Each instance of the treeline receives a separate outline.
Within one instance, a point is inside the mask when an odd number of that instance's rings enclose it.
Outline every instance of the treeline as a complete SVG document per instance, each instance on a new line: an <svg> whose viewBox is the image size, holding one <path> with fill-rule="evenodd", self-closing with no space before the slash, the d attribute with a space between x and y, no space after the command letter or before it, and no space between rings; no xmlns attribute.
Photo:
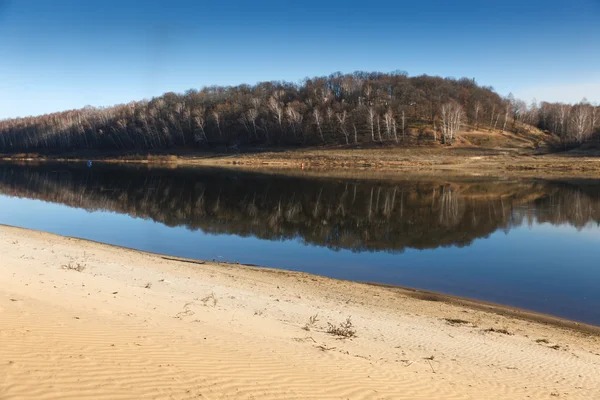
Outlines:
<svg viewBox="0 0 600 400"><path fill-rule="evenodd" d="M465 246L500 229L507 230L535 220L554 223L568 223L578 227L600 222L600 194L597 183L591 185L540 181L467 182L427 181L384 182L347 180L313 180L300 178L276 177L248 173L155 170L113 168L99 169L21 166L0 166L0 193L48 201L89 210L105 210L153 220L171 226L181 226L214 234L233 234L271 240L301 240L308 244L355 251L402 251L407 248L423 249L444 246Z"/></svg>
<svg viewBox="0 0 600 400"><path fill-rule="evenodd" d="M567 145L571 144L581 144L591 139L596 139L600 130L600 106L591 104L585 99L579 103L574 105L561 103L551 103L543 102L537 107L534 102L527 110L528 118L533 121L540 129L549 131L557 135L563 144Z"/></svg>
<svg viewBox="0 0 600 400"><path fill-rule="evenodd" d="M307 78L300 83L269 82L231 87L212 86L179 94L168 93L148 101L141 101L104 108L90 107L34 117L18 118L0 121L0 151L67 150L90 149L137 150L167 149L176 147L205 148L217 146L262 145L303 145L333 143L399 142L410 136L428 137L450 144L461 126L467 123L482 129L510 129L511 105L509 99L503 99L490 87L480 86L472 80L421 76L409 77L405 72L383 73L356 72L351 74L335 73L326 77Z"/></svg>
<svg viewBox="0 0 600 400"><path fill-rule="evenodd" d="M600 106L592 104L585 99L576 104L542 102L538 104L535 100L528 104L509 95L506 99L512 126L518 134L520 126L530 125L552 134L564 145L579 145L591 139L597 139L600 132Z"/></svg>
<svg viewBox="0 0 600 400"><path fill-rule="evenodd" d="M326 77L307 78L300 83L269 82L231 87L212 86L179 94L168 93L148 101L141 101L104 108L89 107L34 117L18 118L0 121L0 151L8 152L42 150L62 151L83 149L114 150L149 150L179 147L196 148L249 145L309 145L333 143L401 142L409 136L427 137L450 145L465 123L478 129L519 131L534 126L557 136L563 144L580 144L593 137L600 127L600 108L585 101L575 105L532 101L529 105L511 95L503 99L490 87L480 86L472 80L424 76L409 77L405 72L375 73L361 71L350 74L335 73Z"/></svg>

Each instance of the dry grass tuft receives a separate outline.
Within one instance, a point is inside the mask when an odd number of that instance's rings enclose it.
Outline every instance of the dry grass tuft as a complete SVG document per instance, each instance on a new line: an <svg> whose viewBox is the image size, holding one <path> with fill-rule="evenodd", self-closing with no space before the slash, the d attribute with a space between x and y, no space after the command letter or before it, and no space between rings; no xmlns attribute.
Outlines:
<svg viewBox="0 0 600 400"><path fill-rule="evenodd" d="M85 264L75 263L77 264L70 263L69 264L63 265L61 267L62 269L72 271L81 272L85 270L86 269L86 265Z"/></svg>
<svg viewBox="0 0 600 400"><path fill-rule="evenodd" d="M453 325L462 325L471 324L470 322L462 319L450 318L444 318L444 319L448 324Z"/></svg>
<svg viewBox="0 0 600 400"><path fill-rule="evenodd" d="M201 299L201 300L204 306L208 306L209 301L211 304L212 302L212 307L216 307L218 300L215 296L214 292L213 294L212 292L211 294Z"/></svg>
<svg viewBox="0 0 600 400"><path fill-rule="evenodd" d="M351 320L351 317L348 317L345 321L341 323L337 326L330 323L328 325L327 333L344 338L351 338L356 336L356 331Z"/></svg>
<svg viewBox="0 0 600 400"><path fill-rule="evenodd" d="M512 333L507 330L502 328L498 329L494 328L487 328L489 329L485 329L484 332L489 332L498 333L506 335L513 335L513 333Z"/></svg>
<svg viewBox="0 0 600 400"><path fill-rule="evenodd" d="M318 313L309 318L309 320L302 329L307 330L305 331L310 331L313 326L319 321L318 317Z"/></svg>

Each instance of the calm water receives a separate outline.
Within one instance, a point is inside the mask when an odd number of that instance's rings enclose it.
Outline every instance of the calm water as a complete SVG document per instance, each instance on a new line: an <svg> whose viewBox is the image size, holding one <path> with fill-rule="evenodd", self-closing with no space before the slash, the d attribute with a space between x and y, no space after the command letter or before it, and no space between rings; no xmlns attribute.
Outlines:
<svg viewBox="0 0 600 400"><path fill-rule="evenodd" d="M246 263L308 272L337 278L402 285L492 301L543 312L600 325L600 180L554 181L540 180L428 179L391 181L297 178L207 169L140 169L95 165L91 168L64 165L22 166L0 164L0 223L41 230L176 256Z"/></svg>

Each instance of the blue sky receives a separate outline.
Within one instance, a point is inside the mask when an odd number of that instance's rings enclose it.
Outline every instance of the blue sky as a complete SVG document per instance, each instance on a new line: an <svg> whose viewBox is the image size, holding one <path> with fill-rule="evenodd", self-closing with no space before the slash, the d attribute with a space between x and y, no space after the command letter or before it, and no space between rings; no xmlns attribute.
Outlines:
<svg viewBox="0 0 600 400"><path fill-rule="evenodd" d="M169 91L179 92L212 84L224 85L272 80L297 81L307 76L326 75L335 71L374 70L387 72L399 69L414 75L424 74L475 78L479 83L492 86L502 94L512 93L526 100L579 101L583 96L600 103L600 31L597 27L600 19L600 0L492 1L453 1L441 0L356 2L352 1L210 1L78 1L0 0L0 118L38 114L91 105L102 106L147 98Z"/></svg>

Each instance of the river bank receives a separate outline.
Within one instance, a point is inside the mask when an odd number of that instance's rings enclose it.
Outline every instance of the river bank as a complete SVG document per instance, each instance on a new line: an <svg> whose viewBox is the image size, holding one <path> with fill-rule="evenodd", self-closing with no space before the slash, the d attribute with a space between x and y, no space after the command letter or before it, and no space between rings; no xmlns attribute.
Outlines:
<svg viewBox="0 0 600 400"><path fill-rule="evenodd" d="M94 162L173 167L184 166L223 167L267 171L297 173L346 175L350 174L369 175L377 174L390 175L401 173L421 174L482 175L496 176L505 175L525 177L546 176L569 177L585 177L596 176L600 170L600 159L596 150L576 151L553 153L536 153L530 149L518 148L487 148L471 146L446 147L429 145L422 146L361 148L336 147L281 149L256 149L247 152L215 153L189 151L151 154L89 153L82 152L70 154L50 155L24 153L0 156L0 160L14 162Z"/></svg>
<svg viewBox="0 0 600 400"><path fill-rule="evenodd" d="M0 314L2 322L0 356L0 397L4 399L56 399L223 398L406 399L495 398L596 398L600 393L598 335L495 313L425 294L416 296L407 291L331 279L307 274L227 264L178 259L43 233L2 226L0 230Z"/></svg>

